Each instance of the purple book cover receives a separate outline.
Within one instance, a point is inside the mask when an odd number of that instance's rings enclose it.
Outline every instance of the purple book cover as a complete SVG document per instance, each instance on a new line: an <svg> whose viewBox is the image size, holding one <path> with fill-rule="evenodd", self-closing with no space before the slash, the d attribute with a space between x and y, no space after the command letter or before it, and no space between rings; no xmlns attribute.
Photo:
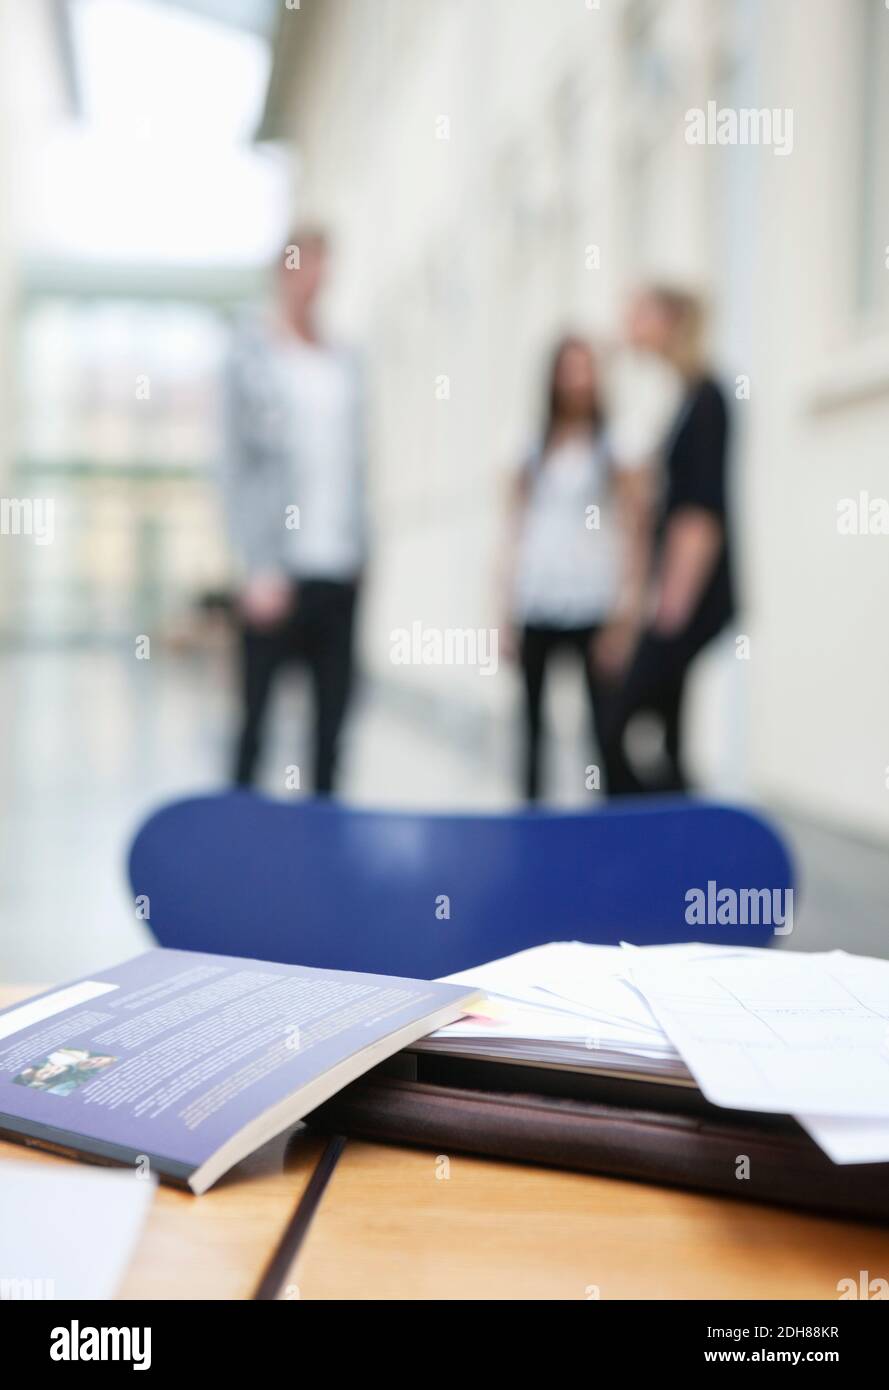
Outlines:
<svg viewBox="0 0 889 1390"><path fill-rule="evenodd" d="M77 1147L94 1155L130 1160L145 1154L170 1176L185 1178L242 1128L267 1109L364 1048L467 997L467 988L395 977L326 970L158 948L118 966L0 1012L0 1129Z"/></svg>

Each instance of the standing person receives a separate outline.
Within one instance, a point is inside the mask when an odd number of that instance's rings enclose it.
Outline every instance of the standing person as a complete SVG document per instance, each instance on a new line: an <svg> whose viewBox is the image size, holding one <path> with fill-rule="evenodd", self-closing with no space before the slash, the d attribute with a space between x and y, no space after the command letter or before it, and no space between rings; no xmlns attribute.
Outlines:
<svg viewBox="0 0 889 1390"><path fill-rule="evenodd" d="M619 475L614 472L607 449L597 361L588 342L569 335L556 344L549 374L545 423L540 443L520 473L513 494L513 529L508 580L510 612L505 631L516 634L513 645L523 675L525 702L523 784L526 797L532 801L540 797L545 680L551 658L560 651L573 651L580 660L593 727L598 732L602 689L593 665L593 640L603 624L612 616L620 583L620 548L616 535L620 512L615 495Z"/></svg>
<svg viewBox="0 0 889 1390"><path fill-rule="evenodd" d="M682 756L682 710L688 670L695 657L721 630L734 612L726 518L726 465L729 417L723 393L708 369L702 353L703 311L697 297L669 287L652 287L641 292L630 305L626 333L632 347L658 355L680 375L683 391L681 403L663 447L664 475L660 501L655 510L646 608L635 633L625 624L603 633L599 645L600 667L619 677L604 723L604 755L611 793L682 792L687 786ZM641 777L623 745L629 721L640 711L654 712L664 724L664 757L662 770L654 777ZM635 640L635 650L621 674L621 667Z"/></svg>
<svg viewBox="0 0 889 1390"><path fill-rule="evenodd" d="M328 795L335 788L339 738L353 682L353 629L360 579L365 560L364 477L364 411L357 363L352 353L327 343L318 329L317 304L328 270L328 243L324 232L309 228L294 232L276 268L273 312L245 329L236 344L228 370L225 397L226 426L225 479L230 528L245 574L239 605L242 627L242 720L233 773L239 786L254 780L269 699L279 670L292 659L308 668L314 701L313 766L315 792Z"/></svg>

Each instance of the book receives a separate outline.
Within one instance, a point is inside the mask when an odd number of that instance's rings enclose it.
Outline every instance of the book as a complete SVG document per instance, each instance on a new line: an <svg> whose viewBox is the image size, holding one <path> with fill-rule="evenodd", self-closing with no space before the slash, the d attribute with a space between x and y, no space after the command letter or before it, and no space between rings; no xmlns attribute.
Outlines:
<svg viewBox="0 0 889 1390"><path fill-rule="evenodd" d="M99 1162L135 1165L201 1194L237 1162L299 1120L353 1080L418 1039L460 1017L479 997L472 987L156 948L120 965L0 1011L0 1132L6 1137Z"/></svg>

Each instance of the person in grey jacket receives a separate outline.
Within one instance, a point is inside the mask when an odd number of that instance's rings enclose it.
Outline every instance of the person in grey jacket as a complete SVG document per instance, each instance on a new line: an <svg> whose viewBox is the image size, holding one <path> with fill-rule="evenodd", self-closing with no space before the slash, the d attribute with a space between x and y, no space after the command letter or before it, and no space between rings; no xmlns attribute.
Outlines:
<svg viewBox="0 0 889 1390"><path fill-rule="evenodd" d="M244 574L239 606L242 625L243 714L235 758L234 781L247 786L255 777L268 703L278 672L291 660L302 662L308 670L314 697L313 778L316 794L329 794L335 787L339 739L353 682L353 638L356 603L366 555L365 492L365 415L360 369L354 353L322 340L315 313L328 268L328 242L322 231L306 229L293 234L276 269L277 302L266 316L243 326L234 341L225 376L223 485L232 540Z"/></svg>

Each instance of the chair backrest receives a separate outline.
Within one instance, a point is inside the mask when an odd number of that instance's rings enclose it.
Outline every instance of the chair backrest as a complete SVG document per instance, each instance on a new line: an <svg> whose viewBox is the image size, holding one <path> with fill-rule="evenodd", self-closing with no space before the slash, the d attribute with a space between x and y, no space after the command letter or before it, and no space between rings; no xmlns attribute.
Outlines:
<svg viewBox="0 0 889 1390"><path fill-rule="evenodd" d="M645 944L696 940L749 945L768 945L773 904L780 916L793 877L782 840L764 820L745 810L684 800L630 801L583 814L526 812L506 815L446 815L365 810L335 803L285 803L239 790L177 802L153 814L137 833L128 862L133 893L147 896L149 923L160 945L316 966L432 978L550 940ZM688 920L697 904L707 921ZM721 912L725 925L711 919L718 900Z"/></svg>

